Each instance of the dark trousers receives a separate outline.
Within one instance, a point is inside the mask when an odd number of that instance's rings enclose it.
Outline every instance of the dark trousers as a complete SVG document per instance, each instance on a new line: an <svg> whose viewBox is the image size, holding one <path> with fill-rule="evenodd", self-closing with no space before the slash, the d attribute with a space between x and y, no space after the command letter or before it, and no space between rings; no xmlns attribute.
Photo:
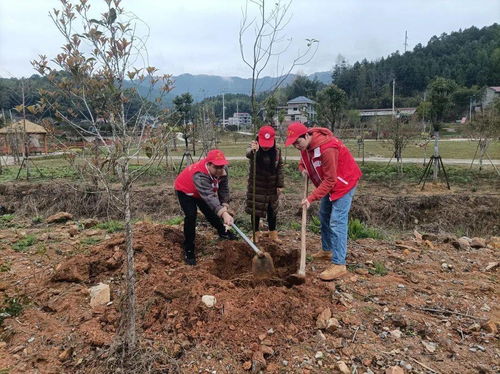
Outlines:
<svg viewBox="0 0 500 374"><path fill-rule="evenodd" d="M184 244L183 242L186 258L195 258L195 238L196 230L197 208L202 212L208 221L218 232L219 236L223 235L226 231L222 221L204 201L190 196L180 191L176 191L177 196L182 209L185 215L184 222Z"/></svg>
<svg viewBox="0 0 500 374"><path fill-rule="evenodd" d="M267 209L267 219L268 223L269 231L275 231L276 229L277 219L277 215L275 211L272 208L271 204L269 202ZM256 215L254 223L254 227L255 231L259 230L260 221L260 217Z"/></svg>

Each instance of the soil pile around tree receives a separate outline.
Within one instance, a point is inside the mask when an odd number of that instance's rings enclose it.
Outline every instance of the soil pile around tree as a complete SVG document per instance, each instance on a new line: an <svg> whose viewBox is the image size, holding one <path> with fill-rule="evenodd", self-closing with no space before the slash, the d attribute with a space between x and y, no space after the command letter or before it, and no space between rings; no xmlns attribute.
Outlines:
<svg viewBox="0 0 500 374"><path fill-rule="evenodd" d="M183 264L181 246L183 238L181 228L142 222L135 225L134 248L136 252L138 322L144 354L141 359L149 364L152 372L211 373L267 372L272 373L315 373L334 372L344 364L352 371L382 373L396 365L409 373L426 373L426 366L440 373L498 372L498 326L500 315L498 307L498 239L476 240L476 247L458 246L458 239L438 235L416 236L399 242L365 239L350 243L349 275L335 282L320 282L316 276L329 265L327 261L308 261L306 284L289 288L283 280L297 270L300 232L282 231L280 247L267 239L258 245L272 255L276 269L275 277L265 282L256 282L251 273L252 250L242 241L219 241L211 229L200 227L196 242L198 265L193 267ZM10 373L41 372L46 373L113 372L119 364L109 353L119 326L121 301L124 294L124 239L122 234L109 235L104 231L71 222L0 230L2 249L0 288L4 306L21 305L22 309L16 316L4 317L0 333L0 369L8 368ZM110 286L111 300L99 306L90 307L89 288L100 283ZM319 250L319 236L308 233L308 253ZM18 242L31 234L37 239L34 244L20 251Z"/></svg>

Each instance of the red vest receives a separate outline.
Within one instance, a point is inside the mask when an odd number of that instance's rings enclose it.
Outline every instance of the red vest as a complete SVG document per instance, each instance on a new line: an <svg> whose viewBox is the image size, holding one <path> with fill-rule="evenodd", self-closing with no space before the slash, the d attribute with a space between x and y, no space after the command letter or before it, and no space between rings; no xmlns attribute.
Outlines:
<svg viewBox="0 0 500 374"><path fill-rule="evenodd" d="M333 201L339 199L355 187L362 174L362 173L348 148L337 138L333 137L330 141L316 148L309 150L301 151L302 162L306 167L309 177L315 186L318 187L322 181L324 176L324 172L322 168L322 153L328 148L336 148L338 151L337 180L330 193L330 200Z"/></svg>
<svg viewBox="0 0 500 374"><path fill-rule="evenodd" d="M183 170L177 177L174 182L174 189L183 192L187 195L196 198L201 198L199 193L194 184L193 178L195 174L199 172L203 173L207 175L211 178L212 182L213 191L216 192L218 191L219 183L219 179L211 176L206 166L206 162L204 159L202 160L190 165Z"/></svg>

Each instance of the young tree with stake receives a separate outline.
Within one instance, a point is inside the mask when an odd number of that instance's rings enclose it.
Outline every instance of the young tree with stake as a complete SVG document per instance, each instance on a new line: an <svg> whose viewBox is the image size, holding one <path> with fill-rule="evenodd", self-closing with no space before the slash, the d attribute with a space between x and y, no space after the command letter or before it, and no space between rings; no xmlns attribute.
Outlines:
<svg viewBox="0 0 500 374"><path fill-rule="evenodd" d="M61 0L61 8L50 11L50 16L63 38L62 52L50 60L43 56L33 62L34 67L53 84L52 88L42 91L41 106L50 108L60 120L69 124L82 135L95 137L98 148L96 157L93 161L85 151L77 155L79 165L93 178L100 190L105 190L116 208L121 212L125 225L126 269L126 290L124 303L122 307L122 329L120 333L123 356L127 360L137 348L135 276L131 204L131 193L134 182L154 163L162 157L169 134L168 129L161 126L154 129L155 142L148 141L145 117L155 108L150 100L153 88L160 87L162 93L167 93L171 87L171 79L169 75L158 76L158 69L147 65L145 43L147 36L142 37L138 34L141 24L140 20L124 10L120 0L104 0L105 11L100 13L92 8L88 0L71 1ZM133 116L128 116L129 99L136 94L135 85L146 83L150 86L145 97L140 98L140 107ZM132 170L129 163L147 146L150 157L143 166ZM111 183L114 172L118 177L120 189L114 190ZM80 118L90 122L91 126L83 127ZM111 129L108 137L104 132L104 128ZM155 100L161 102L161 96Z"/></svg>

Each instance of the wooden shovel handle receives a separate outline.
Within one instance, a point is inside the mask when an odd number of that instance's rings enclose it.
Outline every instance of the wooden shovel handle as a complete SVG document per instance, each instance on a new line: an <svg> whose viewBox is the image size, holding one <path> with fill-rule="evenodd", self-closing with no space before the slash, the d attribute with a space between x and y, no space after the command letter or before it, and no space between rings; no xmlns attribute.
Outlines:
<svg viewBox="0 0 500 374"><path fill-rule="evenodd" d="M302 211L301 234L301 249L300 258L299 269L298 273L301 275L305 275L306 257L306 237L307 215L307 208L303 205ZM307 196L308 192L308 179L307 175L304 179L304 200Z"/></svg>

